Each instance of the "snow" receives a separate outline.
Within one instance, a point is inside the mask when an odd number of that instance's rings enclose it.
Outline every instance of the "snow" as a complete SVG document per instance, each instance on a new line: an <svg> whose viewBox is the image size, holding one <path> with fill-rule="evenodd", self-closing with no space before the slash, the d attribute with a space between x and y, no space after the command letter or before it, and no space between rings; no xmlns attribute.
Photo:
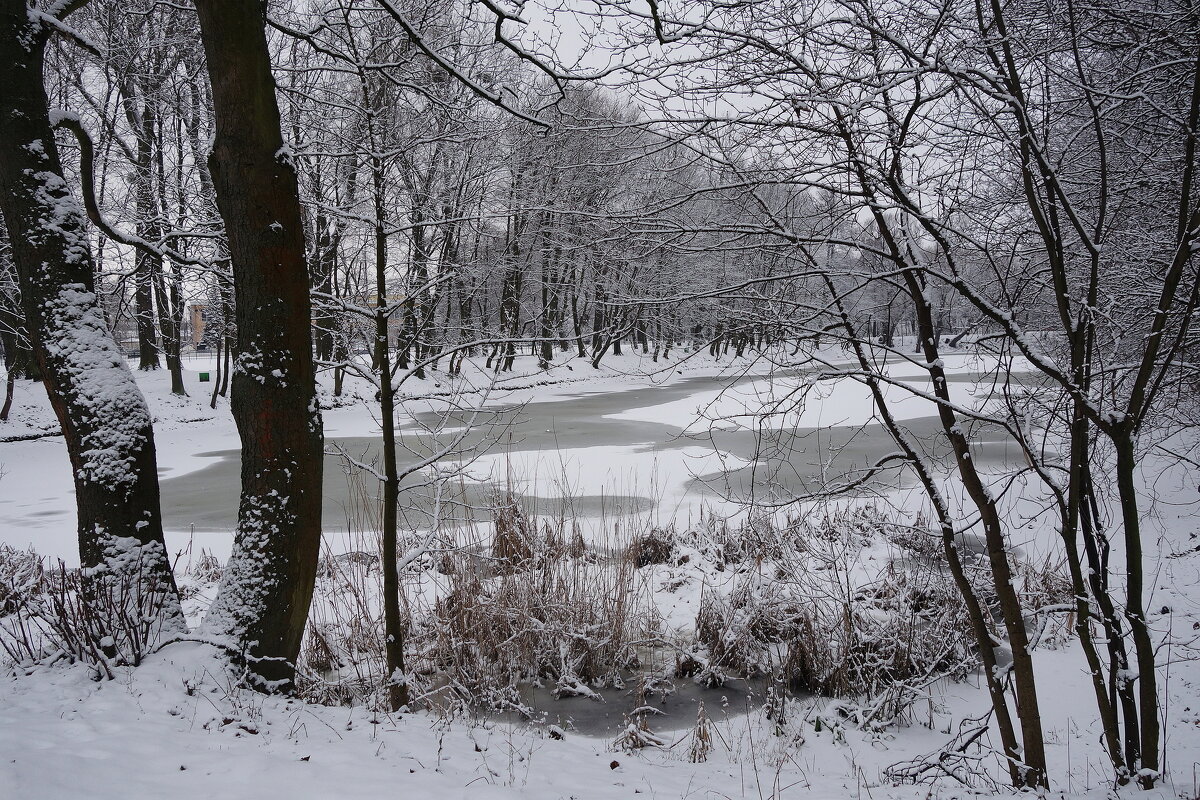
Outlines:
<svg viewBox="0 0 1200 800"><path fill-rule="evenodd" d="M169 645L136 670L120 670L116 681L94 683L87 669L62 665L0 677L0 797L177 798L368 798L400 793L415 797L506 798L724 797L926 798L928 786L891 786L882 773L891 764L937 751L961 722L986 710L988 698L977 680L936 686L927 706L908 725L873 733L840 722L835 703L818 700L797 704L782 737L758 710L708 708L715 730L713 751L703 764L687 761L691 729L663 734L672 746L629 754L615 748L612 737L588 737L554 727L528 727L481 718L443 719L429 712L388 716L363 709L316 706L236 688L210 646L186 642ZM1160 638L1172 634L1164 649L1169 781L1151 793L1123 790L1130 798L1193 796L1191 765L1200 760L1200 659L1195 658L1195 630L1200 629L1200 565L1194 470L1150 456L1141 466L1159 501L1147 511L1150 624ZM487 455L469 468L480 479L510 478L529 494L653 495L659 519L694 517L700 512L686 484L692 475L739 463L735 457L692 445L663 451L637 445L601 446ZM13 420L0 426L0 542L72 561L76 558L70 467L41 388L19 384ZM1034 652L1055 797L1111 798L1089 682L1077 644ZM187 399L171 396L166 371L135 374L153 419L162 476L185 476L213 462L210 453L237 448L237 435L224 400L214 412L206 406L212 383L199 384L196 372L212 370L211 360L186 361ZM618 369L596 371L579 362L548 375L533 370L508 378L509 389L481 398L496 408L526 401L567 403L582 397L635 391L696 376L726 379L731 366L707 362L678 365L654 378L647 360L627 356ZM799 379L770 379L761 373L724 398L705 388L683 400L638 406L611 418L676 426L743 423L748 404L793 390ZM734 574L661 565L643 571L665 625L678 630L693 624L701 595L740 579ZM816 383L810 400L788 420L787 425L862 424L873 412L865 386L827 380ZM1039 504L1036 484L1001 498L1018 546L1030 560L1054 557L1054 535L1034 524ZM369 403L352 402L323 411L327 436L370 436L379 430ZM929 415L928 403L897 391L897 414L905 420ZM452 388L444 375L404 387L410 394ZM886 565L886 554L868 548L860 553L862 571ZM949 355L949 374L975 372L979 364ZM972 794L943 784L932 796L963 797ZM890 499L902 511L917 501L900 492ZM920 371L895 367L897 379L915 379ZM172 551L186 541L186 531L172 531ZM481 371L464 379L484 384ZM368 386L349 387L369 398Z"/></svg>
<svg viewBox="0 0 1200 800"><path fill-rule="evenodd" d="M742 385L703 391L685 399L628 410L611 416L615 418L653 422L677 423L682 419L693 419L692 429L755 430L793 428L852 427L878 421L874 400L867 389L847 376L814 380L809 375L767 375ZM901 363L883 370L893 383L884 383L881 388L894 418L900 421L935 415L937 411L928 398L934 391L927 374L917 374L917 366ZM956 355L938 360L949 374L973 373L995 369L994 360L971 355ZM968 402L971 398L987 396L996 389L991 380L984 378L964 385L956 394L956 399L977 412L988 404ZM763 419L763 409L769 409L770 416Z"/></svg>
<svg viewBox="0 0 1200 800"><path fill-rule="evenodd" d="M834 702L795 709L782 737L760 714L710 708L714 747L705 763L690 763L686 758L691 729L663 735L670 747L629 754L614 748L612 739L576 735L556 727L531 728L483 720L443 720L427 714L383 715L362 709L315 706L235 688L209 646L185 643L170 645L135 671L123 671L116 681L95 683L81 667L59 668L0 681L0 797L59 798L86 796L98 800L171 797L175 800L278 798L376 798L399 793L410 797L476 800L651 797L668 798L788 797L827 800L861 796L889 800L929 798L928 786L894 786L881 777L886 766L936 750L963 716L981 711L982 692L969 684L947 686L930 712L934 730L920 724L877 735L838 724ZM1087 710L1090 702L1078 652L1066 649L1038 652L1056 798L1113 798ZM1196 715L1188 675L1173 685L1173 708L1189 708L1170 731L1172 747L1196 738ZM1149 793L1126 789L1121 796L1163 800L1191 790L1190 764L1197 753L1193 742L1177 754L1177 780ZM975 794L943 786L931 796L961 799Z"/></svg>
<svg viewBox="0 0 1200 800"><path fill-rule="evenodd" d="M74 493L69 460L42 385L19 381L9 422L0 423L0 541L21 548L32 546L47 557L78 563L75 524ZM154 424L160 478L181 475L203 467L211 460L197 454L217 449L237 448L239 439L225 408L221 418L207 407L204 391L212 384L199 384L195 371L188 370L186 382L192 397L179 399L170 394L167 371L137 373L138 384L146 398L149 414ZM137 409L126 409L123 419L135 420Z"/></svg>
<svg viewBox="0 0 1200 800"><path fill-rule="evenodd" d="M316 707L232 689L212 653L203 645L175 644L118 682L92 684L78 669L8 681L0 714L0 795L7 797L74 797L84 788L96 800L164 797L186 800L205 798L375 798L397 794L425 798L588 798L737 796L774 780L771 749L763 748L758 776L733 763L732 753L716 754L708 764L689 764L674 752L631 755L610 750L606 742L567 734L561 739L502 725L445 725L423 715L375 715L363 710ZM717 732L740 748L750 748L741 720L716 717ZM849 786L835 781L810 797L841 797ZM788 783L800 780L808 757L784 771ZM902 796L922 796L910 787Z"/></svg>
<svg viewBox="0 0 1200 800"><path fill-rule="evenodd" d="M697 380L696 390L670 403L633 408L607 416L616 426L625 421L667 425L695 432L745 429L754 423L745 415L759 399L781 398L803 379L768 377L770 362L713 361L706 354L683 357L680 350L667 364L639 354L607 359L598 371L584 360L571 359L547 373L535 367L533 359L518 360L516 372L502 376L498 387L487 388L494 373L468 361L458 381L433 371L429 380L406 382L398 421L401 434L421 430L410 414L443 409L456 391L461 403L495 409L531 402L565 405L584 398L652 396L654 389ZM469 467L476 479L502 484L509 480L526 493L545 498L583 495L651 498L655 509L644 518L655 524L677 519L686 524L719 501L713 492L697 493L693 479L746 465L744 458L704 442L679 442L663 448L664 433L656 433L656 442L526 451L499 447ZM60 438L15 439L48 435L57 428L42 389L20 382L11 420L0 428L0 541L22 549L31 546L47 556L77 563L72 489ZM153 417L160 478L178 478L201 470L241 445L224 397L214 412L207 405L214 384L199 382L197 373L216 369L211 355L184 357L185 399L170 394L166 370L136 373ZM817 381L806 404L772 419L766 428L856 426L872 421L873 403L866 387L846 379ZM319 388L327 447L337 438L379 436L380 428L373 386L347 377L346 396L336 401L330 394L329 375L323 374ZM884 387L900 420L927 417L937 412L931 404L899 387ZM985 356L946 356L948 375L970 375L995 366ZM927 392L929 384L912 365L893 366L894 377ZM190 547L192 532L186 527L166 530L170 553ZM232 537L205 535L203 545L223 560L229 553ZM915 511L925 503L922 492L895 494L889 502ZM967 398L977 385L957 383L955 399ZM613 502L608 523L621 516L620 504ZM721 385L743 377L750 378L722 393ZM236 510L236 497L227 497L231 512ZM955 485L946 486L953 502Z"/></svg>
<svg viewBox="0 0 1200 800"><path fill-rule="evenodd" d="M69 463L43 388L23 381L18 383L10 420L0 424L0 542L22 549L32 546L43 556L78 563L73 496ZM532 400L566 402L581 396L638 390L687 378L739 373L746 365L700 360L656 365L647 357L626 356L596 371L585 361L569 361L549 374L519 360L517 372L502 376L499 390L485 390L491 375L478 365L468 365L458 385L444 376L407 383L401 405L408 412L445 408L445 397L454 389L466 388L465 401L483 402L486 407L512 407ZM184 381L189 397L172 396L166 369L135 374L153 420L160 479L183 477L210 465L220 452L238 450L240 441L225 399L220 397L216 412L207 406L214 384L199 382L199 372L213 373L216 365L211 355L184 356ZM377 405L371 401L373 390L363 382L347 378L347 397L333 407L328 375L323 375L320 389L326 438L376 436L380 433ZM588 476L588 488L604 488L604 476L611 474L614 486L631 467L621 462L638 448L595 453L605 460L600 470L582 467L593 462L591 453L567 453L563 460ZM519 459L522 474L539 476L538 490L553 486L559 475L540 462L530 468L526 459ZM690 475L685 468L695 451L677 461L673 491L679 492ZM188 545L188 530L167 530L168 544L172 553ZM205 544L224 559L231 544L209 541ZM653 466L653 454L631 471L648 476ZM416 431L419 427L407 415L399 417L401 431ZM495 456L484 462L496 466ZM499 478L499 469L489 473Z"/></svg>

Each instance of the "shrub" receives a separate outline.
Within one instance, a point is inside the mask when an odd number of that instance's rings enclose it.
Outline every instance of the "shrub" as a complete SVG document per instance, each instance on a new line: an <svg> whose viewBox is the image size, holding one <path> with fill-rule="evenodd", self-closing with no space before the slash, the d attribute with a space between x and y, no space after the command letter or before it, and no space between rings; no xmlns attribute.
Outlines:
<svg viewBox="0 0 1200 800"><path fill-rule="evenodd" d="M659 528L653 528L648 531L635 536L626 549L626 557L633 565L635 569L640 569L650 566L669 562L672 558L675 548L674 540L670 531Z"/></svg>
<svg viewBox="0 0 1200 800"><path fill-rule="evenodd" d="M167 593L141 569L140 559L118 575L89 576L79 569L68 569L61 561L55 569L46 569L39 558L29 553L20 554L10 549L0 553L0 585L4 594L4 613L0 617L0 645L12 665L27 669L64 660L94 666L96 679L113 679L116 666L136 666L158 645L166 619L179 610L166 605Z"/></svg>

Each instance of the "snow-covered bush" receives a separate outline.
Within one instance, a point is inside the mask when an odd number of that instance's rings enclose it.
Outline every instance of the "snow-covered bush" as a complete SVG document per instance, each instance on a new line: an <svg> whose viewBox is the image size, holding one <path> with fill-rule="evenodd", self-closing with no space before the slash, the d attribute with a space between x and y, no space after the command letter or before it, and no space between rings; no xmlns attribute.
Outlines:
<svg viewBox="0 0 1200 800"><path fill-rule="evenodd" d="M113 679L116 666L136 666L159 645L167 618L178 612L178 606L168 607L168 594L143 570L140 559L118 575L89 575L78 569L68 569L62 562L50 569L35 554L0 547L0 646L10 667L26 670L64 660L92 665L97 679Z"/></svg>
<svg viewBox="0 0 1200 800"><path fill-rule="evenodd" d="M324 556L319 564L313 602L298 669L298 689L307 700L327 705L375 704L384 682L383 630L380 601L382 578L378 555L361 550L352 550L345 553Z"/></svg>
<svg viewBox="0 0 1200 800"><path fill-rule="evenodd" d="M672 558L675 548L673 532L663 528L655 527L643 533L635 535L625 551L625 556L637 570L649 566L666 563Z"/></svg>
<svg viewBox="0 0 1200 800"><path fill-rule="evenodd" d="M936 680L961 678L976 667L974 639L962 600L930 533L897 524L871 509L857 509L803 521L794 519L776 528L760 518L738 528L722 524L701 526L687 534L695 547L730 566L735 575L721 585L704 590L696 620L696 639L703 648L690 662L697 679L719 682L726 675L777 678L796 691L846 699L838 707L855 725L876 727L894 720ZM1048 566L1021 565L1021 586L1031 609L1062 600L1066 583ZM992 603L983 575L976 575L982 599Z"/></svg>
<svg viewBox="0 0 1200 800"><path fill-rule="evenodd" d="M838 698L837 713L853 726L877 728L896 720L938 680L959 678L976 667L974 640L957 587L943 565L940 540L917 521L906 525L868 507L776 521L763 515L736 526L711 516L686 531L667 526L625 530L617 539L585 545L576 520L532 518L513 494L499 496L488 538L446 533L402 570L407 679L415 702L445 711L474 707L522 710L522 686L548 686L556 696L592 696L632 681L674 675L716 686L733 677L766 679L773 687ZM376 703L384 682L380 568L368 533L357 549L323 560L301 666L303 693L325 703ZM1022 562L1016 572L1030 611L1064 601L1065 583L1051 568ZM986 610L995 605L981 553L965 559ZM410 533L400 550L428 541L428 533Z"/></svg>
<svg viewBox="0 0 1200 800"><path fill-rule="evenodd" d="M448 712L461 707L519 708L519 685L549 684L558 696L598 696L595 690L617 685L639 663L641 645L658 635L657 619L622 545L612 553L588 549L576 524L533 519L522 510L518 499L507 493L497 499L491 538L464 540L442 535L420 556L409 561L401 574L408 627L405 634L408 679L414 702ZM302 693L309 699L328 704L375 703L384 680L381 571L366 534L359 549L322 560L300 666ZM429 535L413 533L399 544L402 553Z"/></svg>
<svg viewBox="0 0 1200 800"><path fill-rule="evenodd" d="M457 568L448 575L448 591L436 601L430 614L415 616L410 636L413 670L434 683L443 681L464 700L504 706L521 683L550 683L558 696L592 696L596 687L621 685L622 673L639 665L638 643L657 635L656 619L647 597L639 593L628 560L588 553L576 535L567 536L560 526L545 525L538 535L532 519L503 529L505 537L522 530L522 559L514 564L512 545L491 547L496 563L486 562L466 551L456 555Z"/></svg>
<svg viewBox="0 0 1200 800"><path fill-rule="evenodd" d="M0 616L6 616L17 612L24 604L28 598L34 596L43 586L46 574L42 558L31 550L19 550L5 544L0 544Z"/></svg>

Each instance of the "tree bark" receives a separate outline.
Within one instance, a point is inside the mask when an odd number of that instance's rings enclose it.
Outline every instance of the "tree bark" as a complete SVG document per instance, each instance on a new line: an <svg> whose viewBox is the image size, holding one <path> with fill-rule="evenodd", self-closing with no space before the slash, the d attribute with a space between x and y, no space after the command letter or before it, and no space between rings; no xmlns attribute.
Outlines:
<svg viewBox="0 0 1200 800"><path fill-rule="evenodd" d="M958 473L965 489L979 513L995 591L1011 649L1018 717L1021 723L1022 746L1021 785L1033 788L1048 786L1043 732L1029 641L1020 600L1013 583L1013 574L1008 551L1008 544L995 500L976 467L970 451L970 442L953 409L937 340L933 308L918 273L910 269L903 276L916 310L918 340L928 365L927 369L938 401L938 414L946 437L953 451Z"/></svg>
<svg viewBox="0 0 1200 800"><path fill-rule="evenodd" d="M409 703L407 682L404 677L404 629L400 606L400 591L398 567L398 519L399 485L395 422L395 388L392 378L392 365L388 340L389 303L387 299L387 238L384 213L384 198L381 182L376 182L375 215L376 302L375 325L376 349L379 361L378 373L383 456L381 556L382 561L385 656L388 674L386 681L389 710L396 711Z"/></svg>
<svg viewBox="0 0 1200 800"><path fill-rule="evenodd" d="M161 238L161 226L153 194L152 164L154 128L153 111L134 80L127 80L124 86L126 119L137 136L135 202L138 217L136 234L144 240L155 243ZM160 366L158 351L158 334L155 326L153 302L155 275L161 271L161 259L140 249L135 256L135 310L137 327L140 370L157 370Z"/></svg>
<svg viewBox="0 0 1200 800"><path fill-rule="evenodd" d="M215 136L209 164L229 244L236 300L237 353L232 382L232 412L242 440L241 497L234 549L206 625L242 648L261 689L290 689L312 596L321 538L321 486L324 438L316 398L311 339L311 304L297 175L283 141L261 5L253 0L201 0L196 5L213 93Z"/></svg>
<svg viewBox="0 0 1200 800"><path fill-rule="evenodd" d="M138 591L162 591L165 601L164 618L172 628L182 629L184 624L162 534L156 457L150 413L119 348L108 329L95 291L93 263L82 210L68 190L51 125L43 80L44 52L51 28L21 0L0 0L0 164L0 204L9 235L28 329L50 401L61 426L72 465L77 506L80 560L89 578L128 579Z"/></svg>
<svg viewBox="0 0 1200 800"><path fill-rule="evenodd" d="M1146 622L1144 602L1144 574L1140 516L1135 479L1137 458L1131 425L1127 423L1116 427L1110 436L1116 449L1116 474L1120 501L1126 553L1126 600L1124 612L1134 646L1139 713L1137 724L1140 729L1140 760L1129 765L1138 771L1137 779L1142 788L1152 788L1159 777L1159 741L1160 733L1154 644ZM1126 674L1118 677L1118 681L1132 683L1135 679ZM1135 725L1134 719L1126 719L1127 728ZM1132 693L1131 686L1124 688Z"/></svg>

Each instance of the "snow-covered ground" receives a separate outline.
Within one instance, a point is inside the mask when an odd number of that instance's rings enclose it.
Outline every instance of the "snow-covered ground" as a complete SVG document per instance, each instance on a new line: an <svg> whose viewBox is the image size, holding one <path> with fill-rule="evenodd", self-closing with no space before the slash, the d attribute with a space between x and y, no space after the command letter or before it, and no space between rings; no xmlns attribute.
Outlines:
<svg viewBox="0 0 1200 800"><path fill-rule="evenodd" d="M517 798L689 797L925 798L928 786L892 786L883 775L889 765L938 750L962 721L984 712L988 698L972 681L939 685L911 725L870 733L843 724L826 700L801 705L780 736L757 709L746 715L709 707L716 734L705 762L692 763L693 730L671 733L672 746L630 754L614 749L612 737L550 737L550 731L477 719L444 720L427 713L385 716L360 708L330 708L238 690L204 644L173 644L113 682L93 682L87 668L59 666L0 679L0 798L367 798L399 793L414 797ZM608 359L599 372L579 360L546 374L530 367L485 396L489 407L552 402L567 411L574 400L621 395L610 423L651 425L643 442L493 452L472 465L473 475L495 479L510 470L517 488L532 494L653 496L660 521L696 515L701 505L688 484L693 476L745 463L735 452L716 453L694 443L663 450L650 431L745 427L747 411L765 398L787 397L803 377L768 378L769 364L757 364L732 393L718 390L747 370L747 363L696 358L669 366L638 356ZM1142 479L1157 501L1147 509L1151 623L1161 638L1169 780L1149 794L1125 789L1130 797L1197 797L1195 765L1200 763L1200 663L1194 647L1200 631L1200 554L1195 471L1151 456L1143 462ZM74 562L75 528L69 464L41 388L21 385L9 423L0 423L0 543ZM1076 645L1035 652L1054 793L1074 797L1111 797L1087 676ZM189 398L173 398L164 372L137 374L153 411L160 469L165 479L196 473L215 463L213 453L237 449L237 436L224 401L211 411L198 373L212 366L199 358L185 363ZM865 389L849 381L822 382L775 427L857 426L869 421L873 408ZM323 385L327 437L377 436L379 422L367 400L334 403ZM1030 559L1054 561L1054 538L1034 521L1036 499L1015 491L1005 503L1011 519L1031 521L1016 530L1017 543ZM409 410L420 411L455 389L447 379L406 383ZM662 608L675 623L694 617L697 593L674 592L676 605ZM946 366L969 389L981 365L971 357L955 357ZM896 396L900 418L915 419L931 414L923 402ZM686 395L655 403L655 387L687 386ZM914 510L917 498L897 492L883 499L902 510ZM943 783L933 796L961 798L973 792ZM171 549L183 549L191 532L170 530ZM481 369L466 377L481 399L486 381ZM370 400L370 387L351 383L350 394ZM223 556L217 535L208 534L205 546Z"/></svg>
<svg viewBox="0 0 1200 800"><path fill-rule="evenodd" d="M734 714L710 706L713 748L702 764L689 761L694 729L670 733L668 747L629 754L613 747L613 739L567 734L563 740L551 738L549 730L482 721L443 721L427 714L384 715L357 708L331 708L257 694L234 687L206 646L187 643L172 645L113 682L94 682L85 667L61 667L0 682L0 797L56 800L60 798L200 800L210 798L371 798L386 797L564 800L568 798L809 798L813 800L963 798L977 793L953 786L893 785L882 774L887 766L938 751L962 720L984 710L982 691L970 683L941 686L920 723L878 734L841 726L837 713L824 703L797 710L781 736L760 713ZM1037 662L1055 797L1112 798L1076 648L1038 651ZM1190 662L1178 662L1168 686L1169 781L1153 792L1123 791L1130 798L1195 798L1193 766L1197 758L1196 670ZM1195 603L1176 613L1176 628L1191 628Z"/></svg>
<svg viewBox="0 0 1200 800"><path fill-rule="evenodd" d="M675 747L631 755L611 749L611 740L567 734L562 740L549 738L548 732L490 723L442 722L423 714L379 715L365 710L314 706L234 689L203 645L173 645L115 683L93 683L82 669L64 669L0 684L0 796L8 798L170 798L177 800L261 798L376 798L383 797L557 800L646 796L658 798L809 797L814 798L881 797L923 798L926 788L881 786L878 766L937 748L940 736L924 727L905 734L903 741L826 727L817 732L814 717L794 721L785 736L774 736L760 716L724 716L719 709L708 709L715 723L715 747L705 763L688 762L689 732L680 732Z"/></svg>

